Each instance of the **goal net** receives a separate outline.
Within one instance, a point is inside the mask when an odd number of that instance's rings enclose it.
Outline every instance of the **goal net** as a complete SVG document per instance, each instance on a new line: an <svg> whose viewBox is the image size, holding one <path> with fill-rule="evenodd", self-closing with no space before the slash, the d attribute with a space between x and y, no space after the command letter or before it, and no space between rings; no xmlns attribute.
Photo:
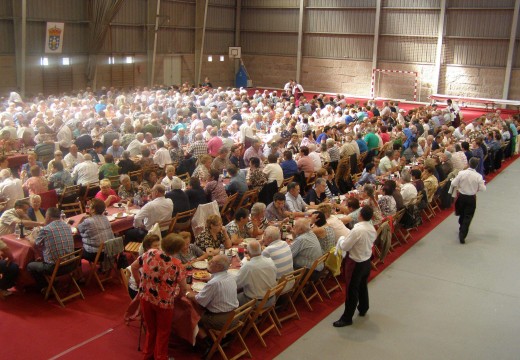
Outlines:
<svg viewBox="0 0 520 360"><path fill-rule="evenodd" d="M419 78L416 72L396 70L374 69L372 76L372 92L371 96L374 98L389 98L399 100L416 101L420 101L417 95L417 91Z"/></svg>

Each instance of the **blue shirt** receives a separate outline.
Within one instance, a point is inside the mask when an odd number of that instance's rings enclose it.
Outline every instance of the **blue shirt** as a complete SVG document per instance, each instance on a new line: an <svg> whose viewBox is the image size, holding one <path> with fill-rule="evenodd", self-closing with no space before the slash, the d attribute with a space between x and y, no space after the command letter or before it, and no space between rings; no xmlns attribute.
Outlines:
<svg viewBox="0 0 520 360"><path fill-rule="evenodd" d="M356 142L358 145L360 152L361 153L366 152L368 151L368 147L366 143L363 139L357 139Z"/></svg>
<svg viewBox="0 0 520 360"><path fill-rule="evenodd" d="M345 118L345 122L347 125L354 121L353 117L349 115L348 114Z"/></svg>
<svg viewBox="0 0 520 360"><path fill-rule="evenodd" d="M322 140L326 140L328 137L326 133L321 133L318 137L316 141L317 144L321 144Z"/></svg>
<svg viewBox="0 0 520 360"><path fill-rule="evenodd" d="M283 171L283 174L284 178L288 178L298 173L298 167L296 162L292 159L290 160L286 160L280 163L280 165Z"/></svg>

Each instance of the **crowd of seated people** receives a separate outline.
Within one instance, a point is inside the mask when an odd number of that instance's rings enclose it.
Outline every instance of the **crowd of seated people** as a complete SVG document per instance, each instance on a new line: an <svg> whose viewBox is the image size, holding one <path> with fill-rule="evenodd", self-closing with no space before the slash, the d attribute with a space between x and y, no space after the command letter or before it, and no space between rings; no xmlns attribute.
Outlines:
<svg viewBox="0 0 520 360"><path fill-rule="evenodd" d="M49 230L33 241L45 248L53 247L64 229L55 210L41 209L41 194L54 189L58 195L74 184L85 187L99 181L99 191L92 196L89 211L77 226L83 240L84 258L92 262L101 241L115 236L103 211L118 202L140 205L133 219L133 227L124 232L125 243L145 241L147 252L131 266L134 279L131 296L159 288L163 281L145 261L153 261L176 276L173 284L163 284L172 296L181 288L186 297L205 309L201 322L200 341L208 347L207 330L221 326L234 309L252 299L260 299L283 276L298 268L310 269L315 260L335 247L339 238L349 234L363 206L372 208L374 215L371 221L377 226L411 204L422 192L430 203L443 181L466 167L470 158L478 157L481 176L500 168L501 160L517 152L518 117L504 120L499 112L484 115L471 123L454 126L455 114L432 105L404 111L395 102L348 104L346 97L318 95L311 99L296 96L290 91L255 91L252 95L241 89L203 87L195 88L185 84L180 87L157 89L146 88L125 92L113 88L95 92L89 89L65 96L37 97L3 103L0 109L0 167L0 234L10 234L19 222ZM201 232L192 237L190 231L165 235L160 245L146 240L153 225L173 219L176 215L214 201L220 209L227 207L228 198L236 193L237 199L229 213L208 215ZM172 270L210 257L208 269L214 276L200 293L194 294L184 281L185 272ZM243 243L246 238L259 238L248 242L249 262L240 269L237 279L227 274L229 260L219 252ZM171 317L172 299L162 293L158 296L145 296L145 322L155 312ZM46 284L41 274L52 270L57 254L48 254L41 263L28 266L41 288ZM9 296L18 268L1 266L0 298ZM250 202L248 208L235 206L252 190L259 192L273 182L277 190L267 193L267 200ZM9 151L19 151L34 147L20 169L9 169ZM59 255L73 249L73 237L60 241ZM293 234L290 245L282 239L281 224ZM0 253L10 259L9 248L0 240ZM353 195L339 202L339 196L349 193ZM31 195L31 203L19 199ZM160 311L157 304L166 304ZM258 280L253 274L263 274Z"/></svg>

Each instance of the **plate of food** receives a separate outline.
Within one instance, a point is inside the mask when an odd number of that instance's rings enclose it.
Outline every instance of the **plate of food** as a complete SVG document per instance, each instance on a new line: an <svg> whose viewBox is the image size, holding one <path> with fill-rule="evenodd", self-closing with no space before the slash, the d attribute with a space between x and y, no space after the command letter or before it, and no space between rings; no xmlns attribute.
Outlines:
<svg viewBox="0 0 520 360"><path fill-rule="evenodd" d="M193 263L192 266L196 269L204 270L207 269L208 265L209 264L205 261L197 261Z"/></svg>
<svg viewBox="0 0 520 360"><path fill-rule="evenodd" d="M208 272L204 270L199 270L194 272L193 273L193 278L199 280L208 280L211 278L211 274Z"/></svg>
<svg viewBox="0 0 520 360"><path fill-rule="evenodd" d="M196 282L192 284L192 290L196 292L201 292L206 285L206 283L202 282Z"/></svg>
<svg viewBox="0 0 520 360"><path fill-rule="evenodd" d="M113 206L115 208L123 208L124 206L124 204L122 203L114 203Z"/></svg>
<svg viewBox="0 0 520 360"><path fill-rule="evenodd" d="M227 272L232 275L234 276L238 276L239 270L240 269L228 269Z"/></svg>
<svg viewBox="0 0 520 360"><path fill-rule="evenodd" d="M119 212L115 214L114 213L114 218L117 219L119 219L124 218L128 216L128 214L124 212Z"/></svg>

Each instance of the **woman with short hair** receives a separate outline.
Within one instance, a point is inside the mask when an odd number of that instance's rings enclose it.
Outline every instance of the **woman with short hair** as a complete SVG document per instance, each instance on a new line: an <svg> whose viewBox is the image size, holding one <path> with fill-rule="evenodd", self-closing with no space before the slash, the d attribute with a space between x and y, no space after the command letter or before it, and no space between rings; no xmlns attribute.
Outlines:
<svg viewBox="0 0 520 360"><path fill-rule="evenodd" d="M131 271L139 288L139 296L141 300L141 312L147 329L143 355L144 359L168 359L168 344L174 312L174 300L181 294L185 294L189 289L186 283L184 267L179 259L175 257L185 246L185 241L177 234L170 234L161 240L161 249L150 249L131 264Z"/></svg>

